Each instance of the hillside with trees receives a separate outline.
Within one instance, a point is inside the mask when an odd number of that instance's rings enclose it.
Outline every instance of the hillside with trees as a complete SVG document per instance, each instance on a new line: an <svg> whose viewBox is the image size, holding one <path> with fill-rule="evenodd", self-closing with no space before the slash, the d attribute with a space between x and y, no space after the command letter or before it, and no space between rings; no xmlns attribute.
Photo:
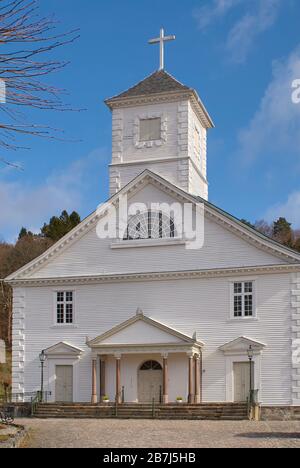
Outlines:
<svg viewBox="0 0 300 468"><path fill-rule="evenodd" d="M4 242L0 243L0 333L0 339L5 340L9 358L11 349L12 331L12 292L11 287L3 282L4 278L25 265L43 253L57 241L79 224L81 220L79 214L74 212L69 215L67 211L63 211L59 217L53 216L48 223L45 223L38 234L32 233L22 226L17 242L13 245ZM0 364L0 395L1 393L1 387L10 385L9 361L6 366Z"/></svg>
<svg viewBox="0 0 300 468"><path fill-rule="evenodd" d="M280 217L279 219L270 224L263 220L258 221L253 224L243 219L242 222L250 227L251 227L266 236L272 239L285 246L300 252L300 230L295 230L292 228L292 224L287 221L284 217Z"/></svg>

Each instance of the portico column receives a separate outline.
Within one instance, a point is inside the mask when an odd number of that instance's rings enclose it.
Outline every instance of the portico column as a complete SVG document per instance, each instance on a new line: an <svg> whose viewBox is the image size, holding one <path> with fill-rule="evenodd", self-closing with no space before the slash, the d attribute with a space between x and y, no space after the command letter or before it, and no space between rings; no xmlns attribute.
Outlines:
<svg viewBox="0 0 300 468"><path fill-rule="evenodd" d="M193 354L189 354L191 355L188 355L188 367L189 365L188 372L188 403L192 404L193 403L194 403L193 381L193 365L194 361Z"/></svg>
<svg viewBox="0 0 300 468"><path fill-rule="evenodd" d="M97 402L97 360L94 356L92 359L92 391L91 402L92 404L96 404Z"/></svg>
<svg viewBox="0 0 300 468"><path fill-rule="evenodd" d="M106 375L105 369L105 365L106 365L104 356L103 358L102 356L100 359L100 398L102 399L106 394L106 390L105 373Z"/></svg>
<svg viewBox="0 0 300 468"><path fill-rule="evenodd" d="M199 364L200 372L200 403L202 403L203 399L203 353L201 348L200 353L200 360Z"/></svg>
<svg viewBox="0 0 300 468"><path fill-rule="evenodd" d="M168 390L168 355L166 354L167 355L163 355L163 403L166 404L167 404L169 399Z"/></svg>
<svg viewBox="0 0 300 468"><path fill-rule="evenodd" d="M199 355L195 355L195 363L194 361L195 369L195 398L194 400L195 404L200 404L201 400L200 387L200 357Z"/></svg>
<svg viewBox="0 0 300 468"><path fill-rule="evenodd" d="M116 360L116 395L115 399L118 404L122 403L121 402L121 357L122 356L119 355L115 356Z"/></svg>

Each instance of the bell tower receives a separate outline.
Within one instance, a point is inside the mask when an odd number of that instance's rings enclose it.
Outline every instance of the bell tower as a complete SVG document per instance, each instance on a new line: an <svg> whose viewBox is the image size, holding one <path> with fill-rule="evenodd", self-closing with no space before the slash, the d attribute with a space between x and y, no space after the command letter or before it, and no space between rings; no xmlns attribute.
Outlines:
<svg viewBox="0 0 300 468"><path fill-rule="evenodd" d="M112 161L110 165L110 194L113 195L146 169L158 174L187 192L208 199L207 165L207 130L214 126L210 117L196 91L182 84L164 70L164 58L163 49L164 41L174 39L174 36L165 36L162 29L160 39L152 39L151 43L160 42L160 69L128 90L105 101L112 112Z"/></svg>

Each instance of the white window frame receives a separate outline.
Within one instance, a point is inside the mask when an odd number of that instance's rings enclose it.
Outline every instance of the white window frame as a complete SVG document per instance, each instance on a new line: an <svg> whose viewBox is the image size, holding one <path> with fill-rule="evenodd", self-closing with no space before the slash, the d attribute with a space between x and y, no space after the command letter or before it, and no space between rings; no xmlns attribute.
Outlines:
<svg viewBox="0 0 300 468"><path fill-rule="evenodd" d="M54 327L63 328L72 328L76 327L76 292L74 289L70 288L63 288L59 289L53 290L53 317ZM72 323L67 323L64 321L64 323L58 323L57 318L57 303L58 305L57 297L57 293L62 293L62 291L65 295L67 292L72 292L73 296L72 305L73 303L73 308L72 312L73 318ZM67 303L64 298L64 300L63 304L66 305ZM64 311L64 319L65 321L65 309Z"/></svg>
<svg viewBox="0 0 300 468"><path fill-rule="evenodd" d="M245 279L238 278L230 281L230 321L252 321L258 319L257 312L257 280L253 278L249 278ZM244 296L248 294L243 292L240 294L234 294L234 283L241 283L243 284L248 283L252 283L252 316L245 316L245 307ZM235 316L234 307L234 297L241 294L242 298L242 316ZM244 286L243 289L244 292Z"/></svg>

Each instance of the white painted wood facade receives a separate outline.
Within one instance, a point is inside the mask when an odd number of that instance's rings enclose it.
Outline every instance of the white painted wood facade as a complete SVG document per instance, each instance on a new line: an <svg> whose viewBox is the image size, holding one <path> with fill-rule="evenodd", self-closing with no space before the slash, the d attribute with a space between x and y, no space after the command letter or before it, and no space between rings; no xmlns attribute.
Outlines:
<svg viewBox="0 0 300 468"><path fill-rule="evenodd" d="M116 242L111 239L99 239L96 232L97 221L107 213L94 213L45 254L7 279L13 287L13 393L33 392L40 388L39 352L46 349L45 388L51 392L51 398L55 401L57 392L56 369L60 366L60 390L62 376L68 374L68 393L72 389L72 399L77 402L100 401L102 375L105 361L105 392L112 401L116 396L116 359L120 366L120 384L126 401L138 402L140 366L148 360L157 361L163 368L166 358L168 362L168 401L175 401L178 396L188 399L189 357L202 355L201 380L203 402L234 401L234 370L238 363L246 362L249 343L254 347L254 388L259 390L259 399L263 405L296 405L300 403L300 366L295 358L300 340L300 256L260 235L205 201L204 244L200 250L187 250L185 242L148 239L142 242ZM111 195L118 191L128 195L130 203L177 202L197 203L194 195L202 194L204 201L207 197L206 168L206 131L196 114L190 100L183 102L181 95L177 100L172 93L172 101L164 104L145 103L113 110L113 153L111 170ZM134 123L138 115L166 115L167 145L137 148L134 138ZM233 317L233 283L253 282L254 312L252 318ZM73 292L74 315L72 324L58 324L56 318L56 298L59 291ZM201 154L197 160L193 152L195 119L201 134ZM183 171L181 180L177 169L184 159L193 170ZM186 144L178 138L181 125L186 129ZM118 192L109 200L111 204L117 203ZM126 328L118 327L126 321Z"/></svg>

